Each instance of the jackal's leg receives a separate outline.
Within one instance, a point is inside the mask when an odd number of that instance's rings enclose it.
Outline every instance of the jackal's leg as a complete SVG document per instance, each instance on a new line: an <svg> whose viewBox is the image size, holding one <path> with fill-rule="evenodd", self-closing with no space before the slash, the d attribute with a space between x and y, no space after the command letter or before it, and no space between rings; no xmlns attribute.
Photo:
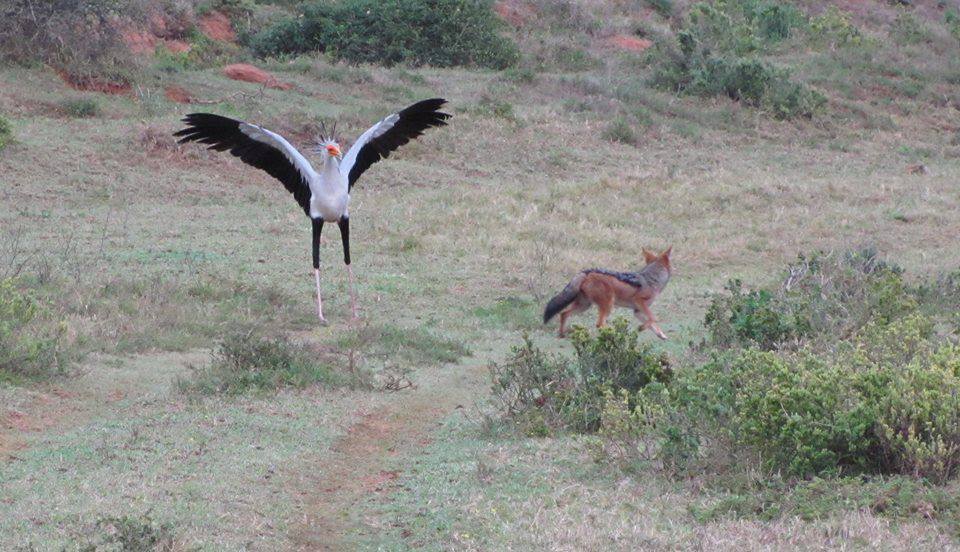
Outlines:
<svg viewBox="0 0 960 552"><path fill-rule="evenodd" d="M586 311L590 306L592 304L581 296L563 311L560 313L560 326L558 336L562 338L565 336L565 325L567 320L571 315L580 313Z"/></svg>
<svg viewBox="0 0 960 552"><path fill-rule="evenodd" d="M667 340L667 337L657 325L656 320L649 307L646 302L640 300L640 305L646 319L646 321L643 325L645 330L648 326L660 339ZM639 313L635 312L639 320Z"/></svg>
<svg viewBox="0 0 960 552"><path fill-rule="evenodd" d="M601 328L605 325L607 317L611 314L614 306L614 297L611 295L608 300L604 300L600 302L597 302L598 310L598 319L596 325L597 328Z"/></svg>

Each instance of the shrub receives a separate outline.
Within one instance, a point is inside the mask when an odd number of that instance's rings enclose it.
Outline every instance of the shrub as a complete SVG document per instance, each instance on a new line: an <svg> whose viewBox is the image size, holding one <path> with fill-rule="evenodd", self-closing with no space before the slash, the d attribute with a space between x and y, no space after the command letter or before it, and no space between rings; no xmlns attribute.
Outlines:
<svg viewBox="0 0 960 552"><path fill-rule="evenodd" d="M835 6L831 6L819 16L811 19L809 28L812 35L820 41L828 43L833 47L858 45L863 42L863 36L859 30L849 19L848 15Z"/></svg>
<svg viewBox="0 0 960 552"><path fill-rule="evenodd" d="M55 319L46 307L32 294L18 288L12 278L0 280L0 379L15 377L35 377L60 374L66 369L68 359L65 349L64 336L66 328L64 321Z"/></svg>
<svg viewBox="0 0 960 552"><path fill-rule="evenodd" d="M808 322L799 315L793 312L791 306L768 290L757 290L743 291L741 280L733 280L726 285L725 289L730 295L714 298L707 310L704 321L712 345L723 347L739 344L758 347L762 350L769 350L777 348L789 341L795 341L807 335L810 330Z"/></svg>
<svg viewBox="0 0 960 552"><path fill-rule="evenodd" d="M12 138L12 126L10 122L0 113L0 152L11 142Z"/></svg>
<svg viewBox="0 0 960 552"><path fill-rule="evenodd" d="M747 350L730 367L737 391L734 398L735 422L744 443L761 451L768 465L798 476L846 472L897 473L942 481L955 474L960 461L960 348L953 344L937 344L930 320L920 315L913 315L887 325L874 325L861 334L849 350L842 350L838 358L808 352L784 354Z"/></svg>
<svg viewBox="0 0 960 552"><path fill-rule="evenodd" d="M755 33L766 41L777 42L789 38L793 33L795 29L803 27L806 23L803 14L795 6L785 3L771 2L758 4L751 11L750 15L756 29Z"/></svg>
<svg viewBox="0 0 960 552"><path fill-rule="evenodd" d="M239 394L251 391L273 391L286 387L302 388L315 383L332 383L336 380L330 369L316 362L315 357L306 347L291 342L285 338L266 338L254 330L238 330L227 335L213 354L210 364L201 368L194 368L195 372L191 379L178 381L178 386L183 392L205 394Z"/></svg>
<svg viewBox="0 0 960 552"><path fill-rule="evenodd" d="M873 250L865 250L842 253L818 253L808 256L800 256L797 261L789 266L781 286L771 289L744 290L741 281L732 281L726 287L726 294L715 297L708 308L705 320L709 345L720 348L753 347L769 350L787 347L796 348L809 339L833 341L850 336L872 321L885 323L918 310L918 290L908 288L902 277L902 269L881 260ZM932 297L936 290L947 290L942 283L926 292Z"/></svg>
<svg viewBox="0 0 960 552"><path fill-rule="evenodd" d="M747 350L730 366L737 389L734 405L736 422L743 443L759 449L769 467L785 469L790 475L833 474L844 468L868 469L872 460L870 433L876 421L875 413L856 390L852 373L812 355L802 354L779 356L775 353Z"/></svg>
<svg viewBox="0 0 960 552"><path fill-rule="evenodd" d="M662 60L656 68L653 79L654 84L677 92L704 96L725 95L754 107L763 108L779 119L813 116L827 101L823 95L791 79L789 70L775 67L755 56L767 44L785 39L804 20L796 8L769 3L737 2L698 3L693 6L677 35L677 44L661 46Z"/></svg>
<svg viewBox="0 0 960 552"><path fill-rule="evenodd" d="M313 2L306 5L301 16L280 21L251 38L250 46L260 56L288 54L310 51L324 51L351 62L390 65L403 62L414 65L456 66L460 65L488 67L501 69L513 64L518 58L517 47L499 34L501 24L492 11L488 2L477 0L392 0L385 2L370 0L343 0L336 3Z"/></svg>
<svg viewBox="0 0 960 552"><path fill-rule="evenodd" d="M706 313L709 344L728 349L658 385L646 385L633 392L606 392L600 433L606 455L628 465L655 459L671 472L689 468L692 460L708 456L698 469L744 461L739 451L753 451L766 469L796 477L853 474L900 474L942 482L957 474L960 463L960 345L943 336L941 320L954 318L960 299L960 276L953 272L914 288L905 284L900 267L884 262L871 250L842 254L814 254L791 265L780 289L744 291L738 281L728 287L729 294L715 299Z"/></svg>
<svg viewBox="0 0 960 552"><path fill-rule="evenodd" d="M99 104L93 98L79 98L81 99L64 100L60 102L60 108L68 115L72 117L84 118L97 116L100 112Z"/></svg>
<svg viewBox="0 0 960 552"><path fill-rule="evenodd" d="M671 17L674 8L672 0L647 0L647 4L648 4L659 13L662 17Z"/></svg>
<svg viewBox="0 0 960 552"><path fill-rule="evenodd" d="M133 60L123 43L116 22L117 17L130 15L132 3L121 0L54 0L43 2L27 0L6 0L0 7L0 44L4 45L0 52L0 58L16 63L27 64L42 62L67 72L74 77L100 76L112 79L120 78L133 64Z"/></svg>
<svg viewBox="0 0 960 552"><path fill-rule="evenodd" d="M603 138L609 141L633 145L637 144L638 138L633 128L628 121L620 116L609 124L602 134Z"/></svg>
<svg viewBox="0 0 960 552"><path fill-rule="evenodd" d="M166 523L158 523L147 515L139 516L124 515L101 517L96 523L97 535L79 546L79 550L87 551L104 550L170 552L174 550L174 534L173 525Z"/></svg>
<svg viewBox="0 0 960 552"><path fill-rule="evenodd" d="M931 35L929 30L915 17L911 14L905 11L901 11L893 23L892 31L899 43L914 44L930 40Z"/></svg>
<svg viewBox="0 0 960 552"><path fill-rule="evenodd" d="M672 375L666 355L653 352L649 345L638 344L639 332L630 328L626 320L618 319L609 326L601 328L594 338L582 327L576 327L571 335L576 355L573 359L545 353L534 346L528 337L524 337L524 344L514 348L511 358L505 362L491 364L490 369L494 401L503 414L514 419L529 433L542 434L558 428L592 433L599 429L606 396L610 393L634 393L652 383L669 381Z"/></svg>
<svg viewBox="0 0 960 552"><path fill-rule="evenodd" d="M951 35L957 40L960 41L960 12L955 8L950 8L945 11L944 18L944 22Z"/></svg>

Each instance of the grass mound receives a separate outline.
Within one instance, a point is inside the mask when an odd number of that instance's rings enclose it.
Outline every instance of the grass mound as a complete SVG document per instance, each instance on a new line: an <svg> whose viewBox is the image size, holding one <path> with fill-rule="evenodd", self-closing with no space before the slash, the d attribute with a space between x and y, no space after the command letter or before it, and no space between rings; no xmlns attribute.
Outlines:
<svg viewBox="0 0 960 552"><path fill-rule="evenodd" d="M180 390L187 393L206 394L238 394L253 392L275 391L284 388L300 388L319 383L328 384L335 383L337 379L329 367L317 361L316 354L302 345L294 343L283 337L269 338L254 330L237 330L225 337L213 354L210 364L196 369L192 377L178 382Z"/></svg>
<svg viewBox="0 0 960 552"><path fill-rule="evenodd" d="M0 152L12 141L12 126L8 119L7 119L0 113Z"/></svg>

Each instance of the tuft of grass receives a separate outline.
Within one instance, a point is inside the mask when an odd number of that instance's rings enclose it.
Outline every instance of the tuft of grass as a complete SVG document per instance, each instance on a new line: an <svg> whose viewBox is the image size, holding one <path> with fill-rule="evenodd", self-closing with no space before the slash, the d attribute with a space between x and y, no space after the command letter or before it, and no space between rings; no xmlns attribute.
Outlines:
<svg viewBox="0 0 960 552"><path fill-rule="evenodd" d="M628 121L622 117L618 117L611 122L605 129L602 134L603 138L609 141L614 142L632 145L636 145L638 141L638 136Z"/></svg>
<svg viewBox="0 0 960 552"><path fill-rule="evenodd" d="M194 369L194 373L191 378L178 380L177 387L183 393L208 395L223 394L234 395L243 393L276 391L286 387L301 388L314 384L330 384L338 381L329 367L318 362L314 353L302 345L294 343L283 337L271 338L264 337L258 330L235 330L222 340L208 365Z"/></svg>
<svg viewBox="0 0 960 552"><path fill-rule="evenodd" d="M416 365L424 365L434 363L451 363L471 354L470 349L461 341L439 335L422 327L406 328L388 324L382 325L366 325L351 333L346 334L338 340L337 345L341 350L355 350L366 356L375 357L388 361L400 360Z"/></svg>
<svg viewBox="0 0 960 552"><path fill-rule="evenodd" d="M12 141L12 126L8 119L7 119L0 113L0 152Z"/></svg>
<svg viewBox="0 0 960 552"><path fill-rule="evenodd" d="M97 101L91 98L80 98L61 101L59 105L63 112L71 117L82 118L94 117L100 114L100 107Z"/></svg>
<svg viewBox="0 0 960 552"><path fill-rule="evenodd" d="M646 0L646 3L656 10L662 17L671 17L673 13L674 7L672 0Z"/></svg>
<svg viewBox="0 0 960 552"><path fill-rule="evenodd" d="M537 72L533 67L525 66L515 66L507 69L501 72L501 78L506 81L525 84L534 84L537 80Z"/></svg>
<svg viewBox="0 0 960 552"><path fill-rule="evenodd" d="M538 328L541 324L537 306L532 299L510 296L498 300L494 303L474 309L472 314L477 318L499 326L518 329L531 329Z"/></svg>
<svg viewBox="0 0 960 552"><path fill-rule="evenodd" d="M101 517L95 524L96 535L78 546L79 550L92 552L99 550L117 550L125 552L174 552L174 530L172 525L167 523L158 523L148 515L137 516L123 515Z"/></svg>
<svg viewBox="0 0 960 552"><path fill-rule="evenodd" d="M780 480L771 481L756 488L731 490L718 496L710 492L709 503L692 505L689 511L699 523L707 523L732 518L770 520L795 516L805 520L824 519L849 510L867 510L875 514L897 519L924 518L933 517L949 520L951 525L956 525L956 516L960 509L960 503L952 485L944 487L906 476L857 477L821 478L799 481L792 485Z"/></svg>

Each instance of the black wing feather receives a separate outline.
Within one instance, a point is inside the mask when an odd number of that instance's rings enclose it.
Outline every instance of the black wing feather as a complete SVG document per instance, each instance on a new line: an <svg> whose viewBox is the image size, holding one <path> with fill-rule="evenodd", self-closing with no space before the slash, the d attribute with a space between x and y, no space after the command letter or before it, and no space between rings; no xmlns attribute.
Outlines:
<svg viewBox="0 0 960 552"><path fill-rule="evenodd" d="M441 98L433 98L416 103L406 108L398 113L398 120L393 127L378 137L371 140L361 148L347 178L351 188L360 176L374 163L389 156L390 153L411 140L422 135L425 130L431 127L438 127L446 125L446 120L450 118L449 114L438 111L447 101Z"/></svg>
<svg viewBox="0 0 960 552"><path fill-rule="evenodd" d="M194 113L186 116L183 120L188 126L173 135L180 138L179 143L193 141L208 145L208 149L219 151L227 151L247 164L262 170L281 182L309 217L311 192L309 185L294 164L278 149L268 144L252 139L240 130L240 121L217 115L206 113Z"/></svg>

